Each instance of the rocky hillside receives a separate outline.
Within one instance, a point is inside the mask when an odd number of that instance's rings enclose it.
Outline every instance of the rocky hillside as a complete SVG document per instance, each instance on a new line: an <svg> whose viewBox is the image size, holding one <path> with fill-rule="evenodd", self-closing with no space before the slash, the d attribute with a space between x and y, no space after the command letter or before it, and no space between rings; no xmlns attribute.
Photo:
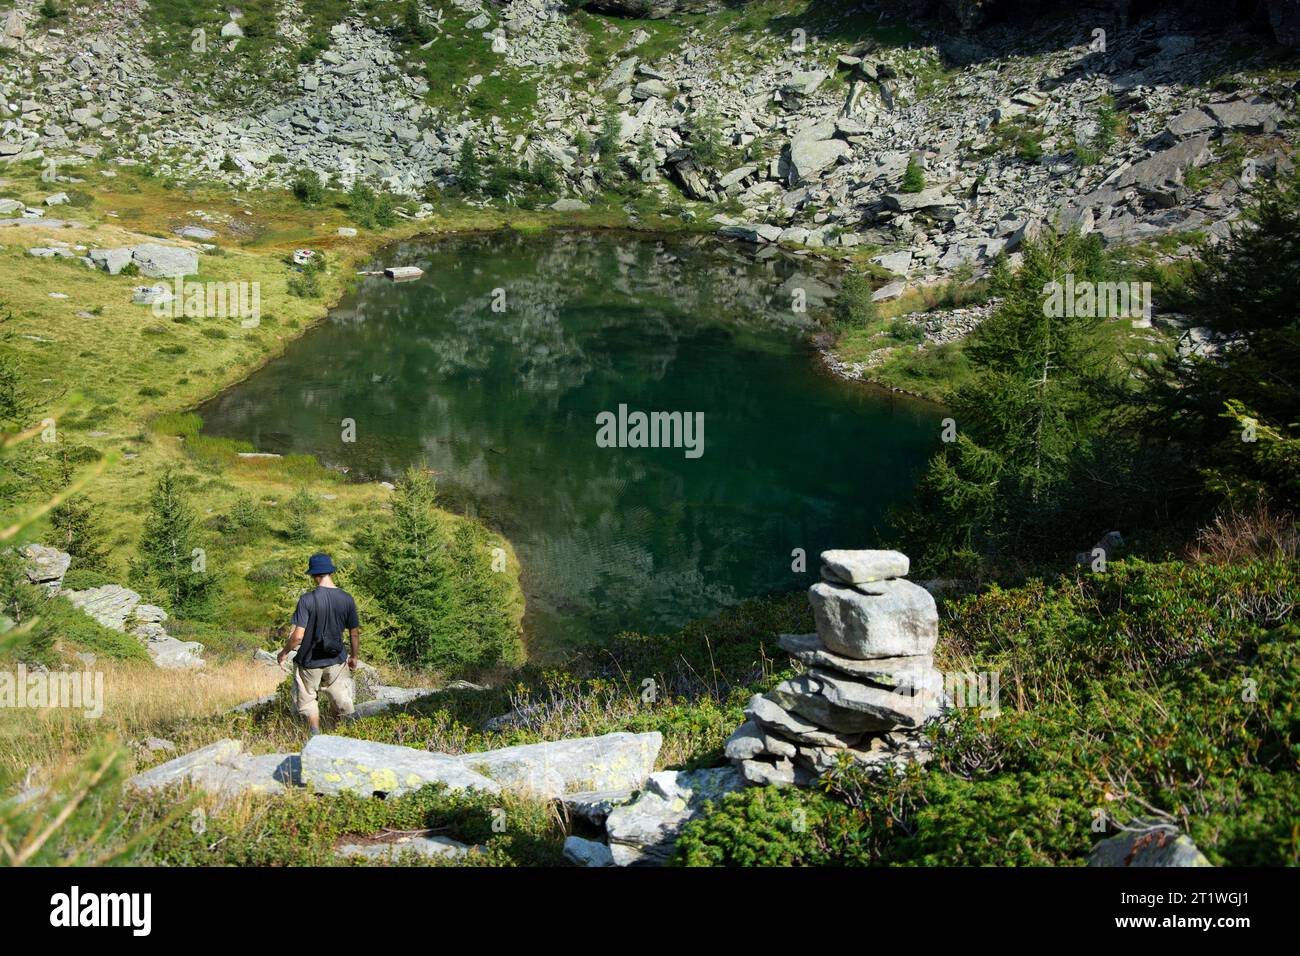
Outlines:
<svg viewBox="0 0 1300 956"><path fill-rule="evenodd" d="M583 10L544 0L334 3L258 2L238 16L202 5L124 0L59 10L19 0L3 22L1 159L41 161L63 182L90 158L141 165L178 182L221 180L245 190L288 184L306 168L345 188L358 178L418 199L457 188L466 157L544 172L555 199L575 205L607 195L614 177L647 185L684 216L713 218L721 232L753 241L860 250L897 277L969 274L1052 220L1124 242L1180 233L1219 237L1237 214L1240 192L1289 163L1295 140L1297 14L1292 3L1261 3L1255 17L1216 23L1205 5L1189 2L1156 11L1113 1L1063 13L1050 4L993 3L809 5L790 0L758 0L740 5L595 1ZM509 205L521 198L508 189L493 199Z"/></svg>

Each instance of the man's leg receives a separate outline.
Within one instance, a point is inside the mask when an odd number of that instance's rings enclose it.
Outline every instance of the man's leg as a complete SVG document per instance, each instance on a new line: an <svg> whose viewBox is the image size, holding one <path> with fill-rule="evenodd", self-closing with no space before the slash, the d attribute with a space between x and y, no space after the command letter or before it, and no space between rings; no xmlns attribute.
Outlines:
<svg viewBox="0 0 1300 956"><path fill-rule="evenodd" d="M312 736L320 732L320 722L318 704L318 691L321 682L323 669L294 666L295 697L298 712L307 722Z"/></svg>
<svg viewBox="0 0 1300 956"><path fill-rule="evenodd" d="M339 716L345 718L354 712L354 684L351 671L346 662L323 669L320 689L332 702Z"/></svg>

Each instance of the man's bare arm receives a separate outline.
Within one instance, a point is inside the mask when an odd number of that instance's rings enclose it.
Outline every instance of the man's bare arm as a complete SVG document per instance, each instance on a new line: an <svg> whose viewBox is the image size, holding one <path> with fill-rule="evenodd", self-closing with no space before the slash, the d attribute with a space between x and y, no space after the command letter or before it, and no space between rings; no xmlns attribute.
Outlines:
<svg viewBox="0 0 1300 956"><path fill-rule="evenodd" d="M350 654L349 667L354 670L358 664L359 650L359 628L350 628L350 634L351 650Z"/></svg>
<svg viewBox="0 0 1300 956"><path fill-rule="evenodd" d="M300 626L296 626L292 630L289 636L288 641L277 657L278 662L282 664L287 656L299 647L305 634L305 629ZM354 636L354 649L356 644Z"/></svg>

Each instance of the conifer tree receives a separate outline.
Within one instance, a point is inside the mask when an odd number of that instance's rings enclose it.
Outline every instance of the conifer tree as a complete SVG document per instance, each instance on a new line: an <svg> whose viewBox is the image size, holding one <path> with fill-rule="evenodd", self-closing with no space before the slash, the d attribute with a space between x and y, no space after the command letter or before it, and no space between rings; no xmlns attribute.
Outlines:
<svg viewBox="0 0 1300 956"><path fill-rule="evenodd" d="M449 535L448 518L437 510L435 482L419 469L411 469L395 484L392 519L363 534L355 544L362 558L357 581L394 623L393 645L400 659L409 666L433 668L449 673L519 661L518 637L509 612L508 582L490 569L491 555L484 532L466 523Z"/></svg>
<svg viewBox="0 0 1300 956"><path fill-rule="evenodd" d="M1070 553L1075 533L1087 533L1084 518L1090 498L1078 485L1085 462L1095 455L1102 421L1111 409L1111 390L1095 340L1102 319L1044 307L1048 285L1072 275L1075 283L1104 281L1110 270L1097 237L1051 236L1025 247L1023 267L1014 276L1000 263L991 282L1001 301L994 314L975 331L965 351L975 373L949 402L957 436L934 456L919 485L916 504L896 516L896 525L924 568L977 573L972 566L989 558L1032 559L1040 555Z"/></svg>
<svg viewBox="0 0 1300 956"><path fill-rule="evenodd" d="M216 595L218 581L207 566L205 553L195 553L198 547L197 518L182 488L180 476L168 467L160 476L150 496L143 534L131 573L132 580L153 585L168 604L173 614L182 617L200 617L209 612Z"/></svg>

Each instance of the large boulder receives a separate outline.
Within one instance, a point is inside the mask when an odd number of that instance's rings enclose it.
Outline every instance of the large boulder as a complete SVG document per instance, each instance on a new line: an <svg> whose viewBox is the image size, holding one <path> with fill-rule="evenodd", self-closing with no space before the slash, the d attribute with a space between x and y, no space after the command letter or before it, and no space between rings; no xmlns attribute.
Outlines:
<svg viewBox="0 0 1300 956"><path fill-rule="evenodd" d="M94 265L112 275L117 275L132 261L133 255L131 247L118 247L114 248L90 249L88 255Z"/></svg>
<svg viewBox="0 0 1300 956"><path fill-rule="evenodd" d="M938 638L938 615L934 600L928 591L908 581L899 579L855 586L818 582L810 588L810 598L818 635L828 651L847 657L860 659L928 655L932 653Z"/></svg>
<svg viewBox="0 0 1300 956"><path fill-rule="evenodd" d="M782 92L803 96L811 95L829 78L830 74L823 70L795 71L787 80L783 82L781 88Z"/></svg>
<svg viewBox="0 0 1300 956"><path fill-rule="evenodd" d="M1212 865L1200 851L1190 837L1173 827L1153 821L1137 821L1138 830L1117 835L1099 842L1089 855L1088 865L1099 867L1207 867Z"/></svg>
<svg viewBox="0 0 1300 956"><path fill-rule="evenodd" d="M789 153L788 184L793 187L814 179L818 173L832 166L853 151L851 145L843 139L833 138L818 139L809 137L797 137L791 141Z"/></svg>
<svg viewBox="0 0 1300 956"><path fill-rule="evenodd" d="M1164 205L1171 205L1185 198L1187 190L1184 185L1185 172L1190 167L1202 165L1212 157L1209 149L1210 133L1203 133L1189 138L1158 152L1122 171L1112 180L1103 185L1113 191L1133 187L1145 196Z"/></svg>
<svg viewBox="0 0 1300 956"><path fill-rule="evenodd" d="M146 630L142 628L135 630L135 635L144 641L146 651L157 667L168 669L197 669L205 666L205 662L201 656L205 646L198 642L190 642L182 641L169 635L158 625L152 625Z"/></svg>
<svg viewBox="0 0 1300 956"><path fill-rule="evenodd" d="M332 794L347 792L363 795L400 795L433 783L440 783L453 790L471 789L495 793L501 790L497 783L467 768L457 757L368 741L318 734L303 747L301 760L303 784L319 793Z"/></svg>
<svg viewBox="0 0 1300 956"><path fill-rule="evenodd" d="M24 561L25 576L32 583L46 587L52 593L58 593L64 576L71 562L71 555L52 547L34 543L23 546L19 551Z"/></svg>
<svg viewBox="0 0 1300 956"><path fill-rule="evenodd" d="M1244 101L1231 101L1211 104L1205 107L1206 112L1223 128L1255 134L1270 133L1276 130L1279 122L1285 115L1283 110L1275 104L1267 102L1252 103Z"/></svg>
<svg viewBox="0 0 1300 956"><path fill-rule="evenodd" d="M740 774L730 766L692 771L664 771L650 775L642 795L635 802L612 809L606 821L606 830L613 861L620 866L643 863L664 863L669 859L681 828L699 812L706 800L715 800L744 786Z"/></svg>
<svg viewBox="0 0 1300 956"><path fill-rule="evenodd" d="M164 763L134 776L128 782L129 788L142 791L158 791L180 784L193 785L224 801L246 794L279 794L299 784L299 757L289 754L253 755L246 753L240 740L226 739Z"/></svg>
<svg viewBox="0 0 1300 956"><path fill-rule="evenodd" d="M885 194L884 200L886 207L895 212L912 213L920 212L935 218L950 219L957 215L961 208L957 200L946 193L942 187L933 187L916 192L897 192Z"/></svg>
<svg viewBox="0 0 1300 956"><path fill-rule="evenodd" d="M612 733L597 737L577 738L510 747L484 752L464 754L458 758L466 768L493 780L503 787L553 797L572 792L625 790L641 787L652 770L662 743L662 736L658 732L638 733Z"/></svg>
<svg viewBox="0 0 1300 956"><path fill-rule="evenodd" d="M156 278L171 278L198 273L198 253L191 249L154 243L143 243L134 247L132 251L132 259L143 275Z"/></svg>

